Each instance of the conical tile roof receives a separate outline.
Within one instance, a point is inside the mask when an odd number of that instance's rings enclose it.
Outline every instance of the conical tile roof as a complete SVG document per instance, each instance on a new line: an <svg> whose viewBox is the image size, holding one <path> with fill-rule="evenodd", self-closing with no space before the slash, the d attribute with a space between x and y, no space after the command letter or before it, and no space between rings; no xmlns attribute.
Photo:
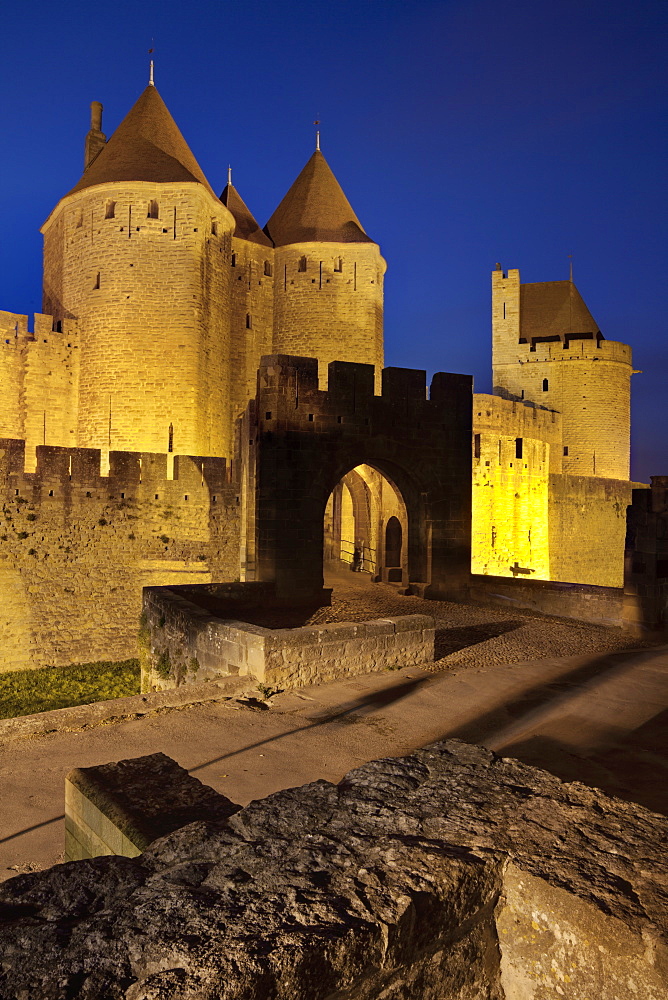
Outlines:
<svg viewBox="0 0 668 1000"><path fill-rule="evenodd" d="M573 282L569 280L523 284L520 287L520 336L530 341L531 337L562 336L568 334L588 333L595 334L600 332L598 326Z"/></svg>
<svg viewBox="0 0 668 1000"><path fill-rule="evenodd" d="M374 242L366 234L340 186L321 152L317 149L311 157L269 220L264 230L276 246L305 242L370 243Z"/></svg>
<svg viewBox="0 0 668 1000"><path fill-rule="evenodd" d="M120 181L144 181L164 183L196 182L202 184L213 194L212 189L154 85L149 85L89 166L71 193L99 184Z"/></svg>
<svg viewBox="0 0 668 1000"><path fill-rule="evenodd" d="M265 246L273 246L272 242L264 233L234 186L228 182L219 199L231 212L236 222L236 226L233 235L240 238Z"/></svg>

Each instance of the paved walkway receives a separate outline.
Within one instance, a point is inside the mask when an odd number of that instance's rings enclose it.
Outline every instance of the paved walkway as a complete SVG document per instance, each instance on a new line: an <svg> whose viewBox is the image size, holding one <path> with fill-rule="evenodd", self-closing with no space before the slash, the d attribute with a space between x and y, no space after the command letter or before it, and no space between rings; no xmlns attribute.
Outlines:
<svg viewBox="0 0 668 1000"><path fill-rule="evenodd" d="M340 584L335 609L345 603L352 618L366 606L366 617L421 609L440 618L446 643L461 645L430 671L407 668L277 695L266 710L254 710L235 701L194 706L79 732L60 733L9 742L0 748L0 880L62 860L64 776L71 768L163 751L210 785L242 804L282 788L322 778L336 782L350 769L370 759L402 754L445 737L456 736L545 768L567 780L580 780L668 814L668 751L665 729L668 718L668 647L632 649L620 632L541 619L525 614L401 598L385 587L372 587L357 579Z"/></svg>

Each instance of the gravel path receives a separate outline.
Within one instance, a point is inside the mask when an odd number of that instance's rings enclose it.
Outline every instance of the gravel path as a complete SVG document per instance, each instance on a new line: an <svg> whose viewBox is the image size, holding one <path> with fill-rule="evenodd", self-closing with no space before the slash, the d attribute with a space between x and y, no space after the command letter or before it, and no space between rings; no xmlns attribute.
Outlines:
<svg viewBox="0 0 668 1000"><path fill-rule="evenodd" d="M483 666L581 654L648 648L656 644L633 637L619 629L565 619L548 618L529 611L422 599L414 596L402 596L390 585L371 583L366 575L345 573L327 574L326 586L333 587L332 606L318 610L304 624L330 623L341 621L362 621L379 617L412 614L430 615L437 620L437 660L432 669L439 670L452 666Z"/></svg>

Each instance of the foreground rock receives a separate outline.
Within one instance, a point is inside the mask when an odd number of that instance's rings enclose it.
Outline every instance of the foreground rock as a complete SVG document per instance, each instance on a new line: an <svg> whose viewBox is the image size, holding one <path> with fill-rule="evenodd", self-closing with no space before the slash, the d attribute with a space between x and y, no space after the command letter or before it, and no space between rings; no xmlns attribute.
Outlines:
<svg viewBox="0 0 668 1000"><path fill-rule="evenodd" d="M664 1000L668 992L666 933L668 886L662 861L668 820L647 810L460 742L449 741L404 758L375 761L352 772L337 786L322 781L272 795L216 822L193 822L156 841L139 858L101 857L14 878L0 888L1 998L5 1000L101 1000L382 1000L592 1000Z"/></svg>

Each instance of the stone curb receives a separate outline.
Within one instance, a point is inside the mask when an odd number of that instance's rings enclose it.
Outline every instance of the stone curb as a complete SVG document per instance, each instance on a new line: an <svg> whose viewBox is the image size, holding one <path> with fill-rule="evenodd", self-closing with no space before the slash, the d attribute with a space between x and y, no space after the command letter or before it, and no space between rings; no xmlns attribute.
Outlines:
<svg viewBox="0 0 668 1000"><path fill-rule="evenodd" d="M13 739L62 731L77 730L109 722L121 721L134 716L142 716L157 710L182 707L191 704L232 698L255 687L255 679L251 676L235 676L210 682L183 685L177 688L97 702L89 704L57 709L36 714L0 720L0 742Z"/></svg>

